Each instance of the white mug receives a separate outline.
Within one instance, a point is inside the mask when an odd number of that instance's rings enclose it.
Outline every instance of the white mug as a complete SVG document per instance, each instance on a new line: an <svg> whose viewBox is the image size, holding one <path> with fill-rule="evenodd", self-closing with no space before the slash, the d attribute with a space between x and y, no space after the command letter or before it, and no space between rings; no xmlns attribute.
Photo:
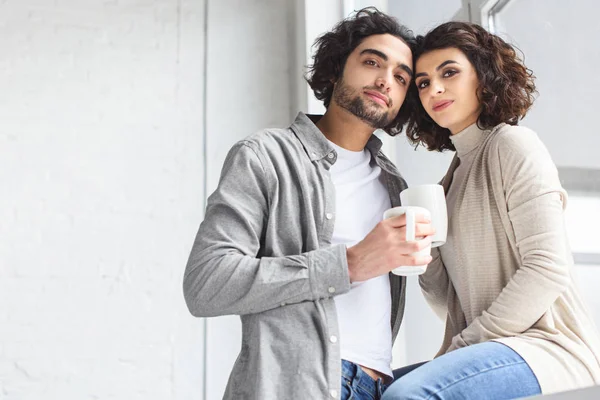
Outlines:
<svg viewBox="0 0 600 400"><path fill-rule="evenodd" d="M415 219L416 215L421 215L430 216L430 212L426 209L422 207L406 206L400 206L389 209L384 212L383 218L385 219L406 214L406 242L414 241L421 238L416 236L416 223ZM405 276L419 275L425 272L427 264L423 265L417 266L399 266L392 270L391 272L396 275ZM431 245L409 255L416 255L425 256L430 255L431 249Z"/></svg>
<svg viewBox="0 0 600 400"><path fill-rule="evenodd" d="M436 233L432 237L432 247L437 247L442 245L446 242L447 234L447 206L443 187L438 184L425 184L410 187L404 190L400 194L400 198L402 206L415 206L422 207L430 211L431 219L431 223L435 229Z"/></svg>

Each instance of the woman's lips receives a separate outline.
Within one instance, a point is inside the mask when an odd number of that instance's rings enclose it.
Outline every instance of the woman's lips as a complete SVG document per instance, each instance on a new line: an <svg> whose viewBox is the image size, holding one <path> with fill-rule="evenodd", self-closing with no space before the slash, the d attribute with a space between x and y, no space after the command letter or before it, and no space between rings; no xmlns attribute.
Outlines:
<svg viewBox="0 0 600 400"><path fill-rule="evenodd" d="M445 100L443 101L442 101L435 103L433 107L433 111L440 111L445 109L451 105L454 102L449 100Z"/></svg>

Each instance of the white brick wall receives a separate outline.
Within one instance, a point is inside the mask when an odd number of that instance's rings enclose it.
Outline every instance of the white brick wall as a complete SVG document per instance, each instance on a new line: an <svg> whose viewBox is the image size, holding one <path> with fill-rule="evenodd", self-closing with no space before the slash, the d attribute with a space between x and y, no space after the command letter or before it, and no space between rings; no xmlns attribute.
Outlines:
<svg viewBox="0 0 600 400"><path fill-rule="evenodd" d="M183 269L203 209L202 155L203 15L203 0L0 0L0 399L169 399L200 398L202 391L201 323L187 314L180 289Z"/></svg>

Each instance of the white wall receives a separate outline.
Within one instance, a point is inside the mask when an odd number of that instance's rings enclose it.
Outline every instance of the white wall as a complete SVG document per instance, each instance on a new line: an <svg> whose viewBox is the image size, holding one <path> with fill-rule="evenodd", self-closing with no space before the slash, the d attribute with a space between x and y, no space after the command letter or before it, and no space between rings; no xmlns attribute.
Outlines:
<svg viewBox="0 0 600 400"><path fill-rule="evenodd" d="M405 24L417 34L424 34L429 30L439 24L450 20L459 10L462 6L463 0L389 0L388 12L393 15Z"/></svg>
<svg viewBox="0 0 600 400"><path fill-rule="evenodd" d="M0 228L0 398L4 400L51 399L197 399L202 385L201 323L188 315L181 291L183 269L202 211L203 197L202 123L203 59L203 1L181 0L157 0L153 1L7 0L0 2Z"/></svg>

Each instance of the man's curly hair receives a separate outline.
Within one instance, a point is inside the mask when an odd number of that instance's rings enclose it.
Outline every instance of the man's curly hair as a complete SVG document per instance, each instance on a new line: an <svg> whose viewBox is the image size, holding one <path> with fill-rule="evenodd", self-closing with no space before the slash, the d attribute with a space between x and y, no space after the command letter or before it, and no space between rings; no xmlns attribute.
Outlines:
<svg viewBox="0 0 600 400"><path fill-rule="evenodd" d="M451 48L456 48L463 52L476 71L479 83L477 94L481 104L481 111L477 123L481 129L489 129L501 123L516 125L526 114L532 105L537 92L532 71L526 67L517 53L517 49L496 35L490 33L477 24L462 22L449 22L436 27L424 36L418 36L413 56L415 66L420 56L432 50ZM433 151L456 150L450 139L451 134L449 130L436 124L427 113L420 102L416 84L412 84L407 96L413 105L406 133L409 140L416 146L421 144Z"/></svg>
<svg viewBox="0 0 600 400"><path fill-rule="evenodd" d="M342 76L347 59L354 49L367 37L380 34L390 34L400 39L407 44L412 51L415 41L412 31L402 25L394 18L379 11L374 7L368 7L360 10L353 16L341 21L330 31L317 38L313 46L316 50L313 59L313 64L309 66L305 78L312 89L316 98L323 101L326 108L328 108L333 94L334 85ZM396 117L384 130L392 136L400 132L408 119L410 107L404 104Z"/></svg>

